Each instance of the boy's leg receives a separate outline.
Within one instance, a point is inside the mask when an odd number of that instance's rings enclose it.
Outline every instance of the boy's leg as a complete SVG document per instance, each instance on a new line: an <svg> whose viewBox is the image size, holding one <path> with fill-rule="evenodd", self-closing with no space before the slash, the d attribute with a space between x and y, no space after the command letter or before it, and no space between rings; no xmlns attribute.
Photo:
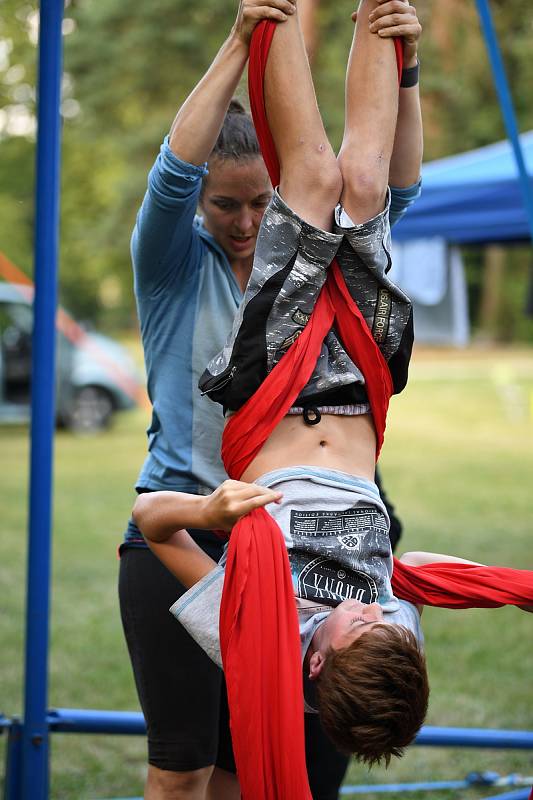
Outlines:
<svg viewBox="0 0 533 800"><path fill-rule="evenodd" d="M395 50L392 38L384 39L369 31L369 15L378 5L375 0L361 0L348 63L346 79L346 103L344 136L339 155L339 162L343 179L342 206L355 224L367 221L383 211L386 199L389 176L389 167L394 141L398 110L399 93Z"/></svg>
<svg viewBox="0 0 533 800"><path fill-rule="evenodd" d="M211 361L200 380L200 390L232 411L239 409L259 387L267 375L299 335L307 323L327 276L327 269L335 256L343 236L332 232L334 209L340 198L342 180L337 160L327 139L318 109L297 12L275 30L267 61L264 79L265 110L280 164L280 194L275 194L263 218L255 252L253 268L243 301L234 321L232 332L223 351Z"/></svg>
<svg viewBox="0 0 533 800"><path fill-rule="evenodd" d="M333 210L339 199L342 185L340 171L334 154L326 135L318 108L297 11L283 25L279 25L273 37L265 71L264 90L266 113L269 125L275 144L281 171L280 194L289 207L305 221L323 230L332 230Z"/></svg>
<svg viewBox="0 0 533 800"><path fill-rule="evenodd" d="M386 276L391 266L390 226L388 208L388 190L389 168L394 141L398 110L399 88L395 49L392 39L383 39L369 31L369 15L377 5L376 0L362 0L359 8L356 27L348 65L346 84L346 124L339 159L343 180L342 206L349 219L344 215L339 219L344 237L337 256L347 287L363 316L390 369L395 392L399 392L405 384L413 337L412 310L409 300Z"/></svg>

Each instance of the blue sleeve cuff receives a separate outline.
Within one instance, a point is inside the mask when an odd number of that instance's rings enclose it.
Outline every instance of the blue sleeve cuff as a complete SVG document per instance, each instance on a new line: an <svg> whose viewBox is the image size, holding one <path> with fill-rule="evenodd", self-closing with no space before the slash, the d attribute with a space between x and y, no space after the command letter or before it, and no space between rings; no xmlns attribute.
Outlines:
<svg viewBox="0 0 533 800"><path fill-rule="evenodd" d="M171 149L169 145L169 136L167 135L162 144L160 150L160 155L161 167L169 174L177 178L193 181L201 180L208 173L207 162L201 165L194 165L180 159Z"/></svg>
<svg viewBox="0 0 533 800"><path fill-rule="evenodd" d="M389 217L391 226L397 223L404 215L409 207L420 197L422 182L420 178L417 183L407 187L390 187L391 191L391 201Z"/></svg>
<svg viewBox="0 0 533 800"><path fill-rule="evenodd" d="M206 164L198 166L181 160L170 149L167 136L162 144L157 158L150 172L148 183L150 196L158 207L164 210L189 209L193 215L194 213L200 192L202 179L208 172Z"/></svg>

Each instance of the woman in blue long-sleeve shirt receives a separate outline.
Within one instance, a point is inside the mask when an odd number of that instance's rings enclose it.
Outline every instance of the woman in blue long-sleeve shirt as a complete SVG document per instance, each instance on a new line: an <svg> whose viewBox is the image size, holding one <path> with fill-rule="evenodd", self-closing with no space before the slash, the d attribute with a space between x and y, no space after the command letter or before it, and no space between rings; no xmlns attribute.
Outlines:
<svg viewBox="0 0 533 800"><path fill-rule="evenodd" d="M295 11L291 0L244 0L232 31L206 74L180 109L149 176L148 189L138 216L132 241L135 286L153 414L149 431L149 451L135 486L139 492L165 489L203 494L212 491L225 477L219 454L223 420L219 408L196 390L198 378L213 355L223 347L250 273L258 228L272 191L250 120L237 105L229 106L247 60L249 37L258 20L268 15L281 22ZM122 617L139 695L148 726L149 766L145 797L149 800L184 798L238 798L221 673L167 612L179 593L176 583L145 546L141 534L130 521L121 550L120 587ZM392 189L391 222L396 221L419 193L418 179L421 156L421 126L417 86L401 90L399 122L390 174ZM327 770L319 767L324 744L314 731L309 737L311 784L316 800L334 797L347 762L333 759ZM393 0L392 5L405 15L405 67L415 64L419 23L402 0ZM217 560L219 545L209 533L197 532L194 538ZM382 30L393 24L383 15Z"/></svg>

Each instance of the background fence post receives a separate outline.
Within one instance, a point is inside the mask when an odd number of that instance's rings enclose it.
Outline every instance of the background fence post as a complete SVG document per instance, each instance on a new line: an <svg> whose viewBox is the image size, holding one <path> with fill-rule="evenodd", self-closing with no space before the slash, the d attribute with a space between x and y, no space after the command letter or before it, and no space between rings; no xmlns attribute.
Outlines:
<svg viewBox="0 0 533 800"><path fill-rule="evenodd" d="M493 75L494 82L498 97L508 137L512 146L517 166L531 236L533 240L533 191L530 184L520 141L518 128L513 103L497 38L490 9L489 0L476 0L476 3Z"/></svg>
<svg viewBox="0 0 533 800"><path fill-rule="evenodd" d="M48 796L48 726L46 716L47 708L50 589L53 440L55 423L55 320L57 302L57 270L59 238L60 103L61 97L63 0L41 0L40 15L38 93L38 125L35 206L36 219L34 260L35 268L34 322L32 346L32 387L29 519L27 574L24 708L22 728L21 779L21 800L45 800Z"/></svg>

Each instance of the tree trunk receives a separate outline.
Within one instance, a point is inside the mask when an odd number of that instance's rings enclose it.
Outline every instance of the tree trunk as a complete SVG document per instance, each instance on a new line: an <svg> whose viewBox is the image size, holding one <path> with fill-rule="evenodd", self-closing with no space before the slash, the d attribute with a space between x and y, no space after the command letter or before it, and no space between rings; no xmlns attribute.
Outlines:
<svg viewBox="0 0 533 800"><path fill-rule="evenodd" d="M483 334L491 338L495 338L498 328L498 322L501 305L501 296L505 263L505 249L499 245L490 245L485 248L484 272L479 320L480 329Z"/></svg>

